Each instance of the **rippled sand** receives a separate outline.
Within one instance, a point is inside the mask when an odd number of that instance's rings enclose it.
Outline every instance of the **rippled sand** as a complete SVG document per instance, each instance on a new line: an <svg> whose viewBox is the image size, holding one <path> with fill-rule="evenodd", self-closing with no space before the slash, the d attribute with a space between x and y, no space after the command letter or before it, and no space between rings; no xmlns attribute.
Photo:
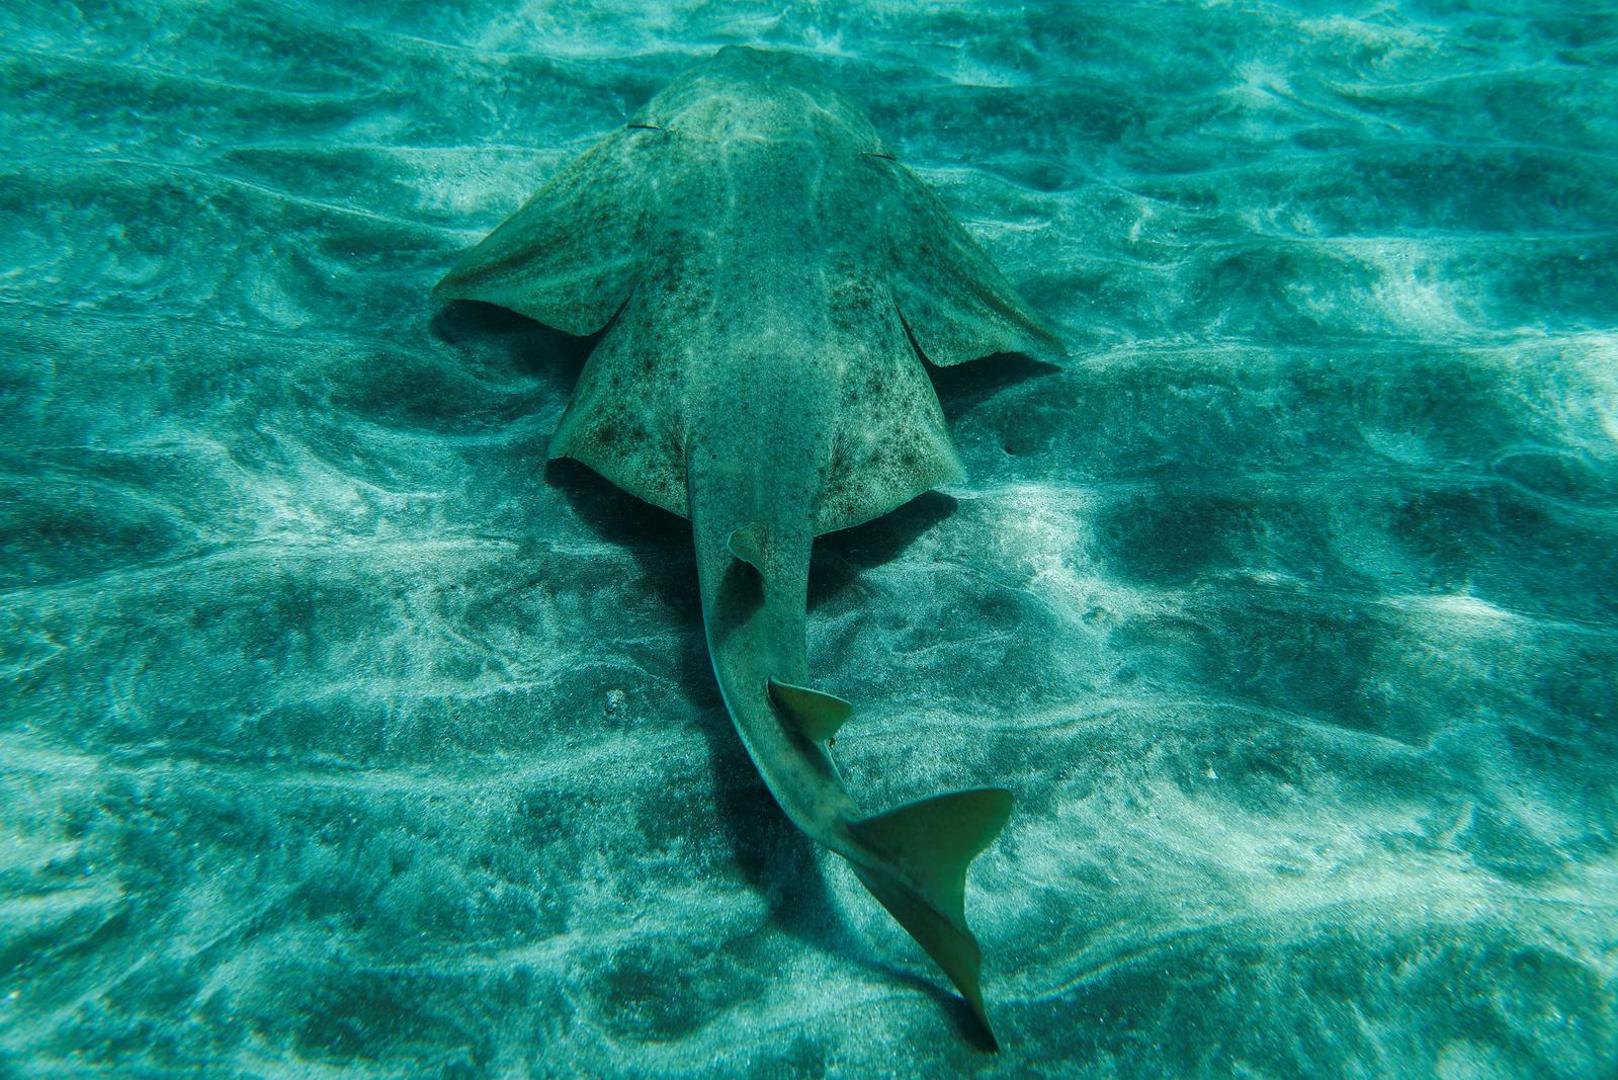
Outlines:
<svg viewBox="0 0 1618 1080"><path fill-rule="evenodd" d="M0 1044L0 1074L817 1075L1595 1077L1618 1066L1618 19L1539 5L1366 4L1348 15L1274 5L812 5L128 3L23 3L0 18ZM1014 359L934 374L970 478L819 548L810 664L860 710L836 744L851 785L874 808L964 784L1007 783L1019 812L969 880L1001 1055L976 1051L943 980L850 875L785 824L734 738L707 669L686 526L543 454L585 346L489 309L432 306L432 281L548 174L701 55L735 41L814 52L1060 332L1075 356L1061 372Z"/></svg>

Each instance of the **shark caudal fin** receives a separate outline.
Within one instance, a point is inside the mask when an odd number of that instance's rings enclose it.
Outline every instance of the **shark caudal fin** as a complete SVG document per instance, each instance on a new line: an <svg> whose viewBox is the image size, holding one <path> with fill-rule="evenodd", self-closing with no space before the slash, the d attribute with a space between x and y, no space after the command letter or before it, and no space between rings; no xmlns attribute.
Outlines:
<svg viewBox="0 0 1618 1080"><path fill-rule="evenodd" d="M980 788L950 793L915 802L852 824L849 830L887 865L883 870L856 865L856 873L870 891L945 972L968 1003L993 1043L994 1036L985 1012L980 985L981 952L977 941L966 925L964 909L965 875L969 862L995 838L1009 818L1013 802L1011 792L998 788Z"/></svg>

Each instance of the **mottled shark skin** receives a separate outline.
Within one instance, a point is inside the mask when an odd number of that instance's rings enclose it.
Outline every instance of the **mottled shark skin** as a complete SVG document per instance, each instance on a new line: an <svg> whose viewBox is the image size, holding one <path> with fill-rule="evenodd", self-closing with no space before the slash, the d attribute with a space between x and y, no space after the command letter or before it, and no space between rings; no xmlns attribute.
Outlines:
<svg viewBox="0 0 1618 1080"><path fill-rule="evenodd" d="M945 794L872 816L861 810L844 786L825 744L851 712L847 702L809 686L805 630L810 550L816 535L865 522L962 473L919 353L944 366L1003 352L1057 360L1063 350L931 192L890 153L862 113L823 82L804 58L729 47L655 97L635 118L566 166L521 209L460 260L435 289L435 297L495 303L575 335L602 334L550 444L550 456L577 458L628 492L692 520L708 645L727 711L770 790L795 826L852 864L859 878L941 967L988 1030L980 984L980 951L963 915L966 865L999 833L1012 808L1008 790L981 788Z"/></svg>

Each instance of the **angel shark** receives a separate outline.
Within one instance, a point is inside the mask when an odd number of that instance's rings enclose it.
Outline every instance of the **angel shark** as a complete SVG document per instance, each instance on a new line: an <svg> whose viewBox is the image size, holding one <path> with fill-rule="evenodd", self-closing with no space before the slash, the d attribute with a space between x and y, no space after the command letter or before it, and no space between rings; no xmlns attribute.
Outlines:
<svg viewBox="0 0 1618 1080"><path fill-rule="evenodd" d="M692 521L707 642L725 706L769 790L798 829L850 862L861 881L946 973L989 1032L980 985L980 948L964 919L966 865L999 833L1011 813L1011 792L990 787L953 792L869 816L847 792L826 745L852 711L849 702L809 684L805 626L810 553L815 536L865 522L962 473L920 354L942 366L1002 352L1056 360L1064 351L927 187L893 157L863 114L824 82L804 58L731 46L655 96L635 118L565 166L518 211L460 259L434 290L435 297L494 303L574 335L601 334L550 444L549 455L579 460L628 492Z"/></svg>

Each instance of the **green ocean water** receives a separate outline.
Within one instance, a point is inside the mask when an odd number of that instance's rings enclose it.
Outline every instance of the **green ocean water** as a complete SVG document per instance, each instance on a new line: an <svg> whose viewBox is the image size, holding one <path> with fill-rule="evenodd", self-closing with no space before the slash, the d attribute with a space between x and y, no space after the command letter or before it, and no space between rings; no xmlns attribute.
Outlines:
<svg viewBox="0 0 1618 1080"><path fill-rule="evenodd" d="M1553 3L1224 4L924 3L20 3L0 11L0 1076L486 1076L1611 1077L1618 1074L1618 10ZM976 1048L945 981L852 876L786 823L730 728L705 651L688 526L544 454L589 344L488 309L432 303L432 283L561 165L718 47L739 42L811 55L956 215L1069 346L1064 369L1007 359L931 373L968 476L871 524L820 540L812 577L809 660L819 683L859 706L834 750L851 788L872 809L978 783L1011 787L1018 812L967 882L1001 1053Z"/></svg>

